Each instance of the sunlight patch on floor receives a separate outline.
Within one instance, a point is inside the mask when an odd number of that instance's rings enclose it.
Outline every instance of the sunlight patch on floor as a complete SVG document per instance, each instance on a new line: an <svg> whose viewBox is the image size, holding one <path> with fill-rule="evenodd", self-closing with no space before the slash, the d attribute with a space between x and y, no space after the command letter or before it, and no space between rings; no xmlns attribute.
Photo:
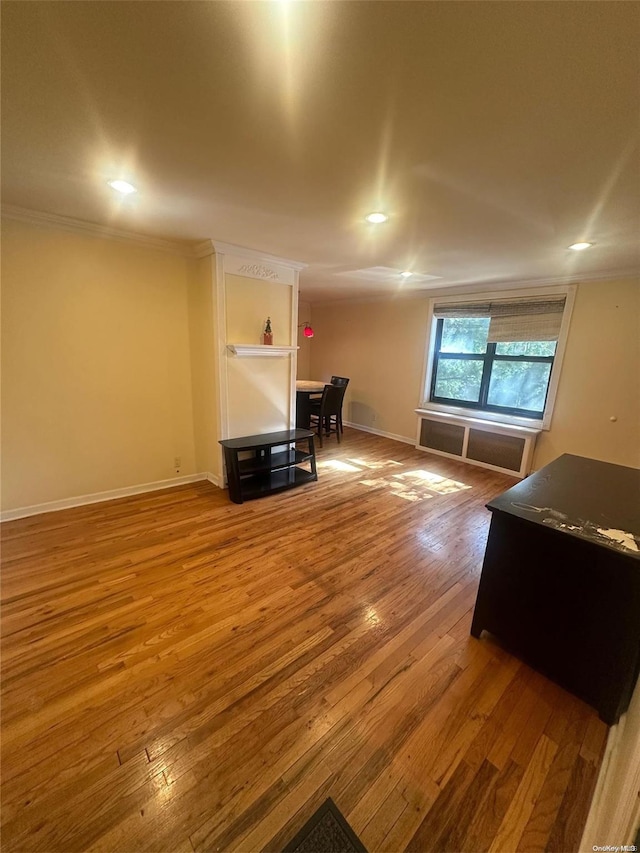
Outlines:
<svg viewBox="0 0 640 853"><path fill-rule="evenodd" d="M421 483L430 490L442 495L454 493L463 490L471 489L471 486L424 470L415 470L406 473L395 475L394 476L400 479L404 478L413 479L417 482Z"/></svg>
<svg viewBox="0 0 640 853"><path fill-rule="evenodd" d="M385 486L395 495L409 501L422 501L436 497L424 489L416 489L412 484L385 478L378 478L375 479L359 481L361 485L377 488Z"/></svg>
<svg viewBox="0 0 640 853"><path fill-rule="evenodd" d="M365 616L368 621L373 624L376 625L380 623L380 618L375 608L370 606L369 606L366 612Z"/></svg>
<svg viewBox="0 0 640 853"><path fill-rule="evenodd" d="M377 470L391 466L402 467L402 463L392 460L373 462L369 462L363 459L356 459L350 458L349 461L361 467L373 470Z"/></svg>
<svg viewBox="0 0 640 853"><path fill-rule="evenodd" d="M433 472L422 469L416 469L399 473L391 473L386 477L362 480L359 484L373 488L388 488L393 494L406 500L416 502L428 500L434 497L451 494L472 488L467 484L447 478ZM347 461L336 459L327 459L319 460L317 464L319 470L323 470L345 473L361 473L363 469L375 471L387 468L402 468L402 463L393 460L377 461L368 461L362 458L353 458L349 457Z"/></svg>
<svg viewBox="0 0 640 853"><path fill-rule="evenodd" d="M317 463L317 468L322 470L322 468L351 473L356 472L360 472L361 468L355 466L341 461L342 460L319 460Z"/></svg>
<svg viewBox="0 0 640 853"><path fill-rule="evenodd" d="M472 488L469 485L443 477L434 473L422 470L415 470L400 474L396 474L389 478L380 478L360 481L362 485L377 488L385 486L395 495L409 501L422 501L434 498L438 495L445 495Z"/></svg>

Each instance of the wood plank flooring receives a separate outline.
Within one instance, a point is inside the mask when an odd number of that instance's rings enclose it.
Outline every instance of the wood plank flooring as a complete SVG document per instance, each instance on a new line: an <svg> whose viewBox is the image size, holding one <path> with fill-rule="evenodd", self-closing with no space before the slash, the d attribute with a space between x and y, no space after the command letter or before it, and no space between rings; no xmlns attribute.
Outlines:
<svg viewBox="0 0 640 853"><path fill-rule="evenodd" d="M319 483L241 505L230 504L224 491L203 483L5 523L2 527L2 849L6 851L279 851L327 796L332 797L370 851L576 851L608 731L592 709L516 660L485 635L479 642L468 635L489 521L485 503L514 482L508 477L416 451L412 447L347 429L341 446L331 438L319 454Z"/></svg>

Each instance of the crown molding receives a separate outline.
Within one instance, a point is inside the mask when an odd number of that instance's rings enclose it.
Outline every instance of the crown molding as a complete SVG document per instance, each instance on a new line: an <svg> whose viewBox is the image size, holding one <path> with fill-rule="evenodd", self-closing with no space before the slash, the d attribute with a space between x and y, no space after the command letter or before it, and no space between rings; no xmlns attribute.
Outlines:
<svg viewBox="0 0 640 853"><path fill-rule="evenodd" d="M240 246L212 240L209 241L216 254L226 254L257 261L265 261L298 271L307 268L307 264L280 257L259 251Z"/></svg>
<svg viewBox="0 0 640 853"><path fill-rule="evenodd" d="M303 293L299 294L300 301L304 302L312 306L340 306L353 304L378 303L386 303L390 301L405 301L417 300L424 301L429 298L429 294L423 291L416 291L399 294L391 291L381 293L358 296L341 297L331 296L326 298L320 297L313 299Z"/></svg>
<svg viewBox="0 0 640 853"><path fill-rule="evenodd" d="M179 255L183 257L200 259L215 254L229 254L238 257L269 262L297 271L306 268L307 264L283 258L244 247L208 239L195 243L168 240L86 221L59 214L51 213L6 204L1 206L1 214L3 218L35 225L56 228L75 233L139 244L146 247Z"/></svg>
<svg viewBox="0 0 640 853"><path fill-rule="evenodd" d="M135 243L144 247L179 255L183 257L194 257L193 247L187 243L183 243L141 234L77 219L63 215L43 212L11 205L2 205L1 212L3 218L35 225L56 228L75 233L130 243Z"/></svg>
<svg viewBox="0 0 640 853"><path fill-rule="evenodd" d="M627 268L583 273L576 273L547 277L526 279L490 280L471 282L465 282L437 287L424 288L419 291L415 291L427 296L454 295L461 293L467 293L482 292L492 290L505 290L535 287L548 287L584 283L594 281L601 281L631 278L640 276L640 268Z"/></svg>
<svg viewBox="0 0 640 853"><path fill-rule="evenodd" d="M216 253L215 247L211 238L197 243L192 247L193 255L196 258L201 259Z"/></svg>
<svg viewBox="0 0 640 853"><path fill-rule="evenodd" d="M300 291L300 299L313 305L340 305L377 302L385 302L398 299L404 300L469 295L494 291L504 291L531 288L564 286L599 281L612 281L640 277L640 268L626 268L583 274L576 274L534 279L509 280L454 283L437 287L418 288L401 292L388 291L383 293L346 297L341 298L334 296L311 298Z"/></svg>

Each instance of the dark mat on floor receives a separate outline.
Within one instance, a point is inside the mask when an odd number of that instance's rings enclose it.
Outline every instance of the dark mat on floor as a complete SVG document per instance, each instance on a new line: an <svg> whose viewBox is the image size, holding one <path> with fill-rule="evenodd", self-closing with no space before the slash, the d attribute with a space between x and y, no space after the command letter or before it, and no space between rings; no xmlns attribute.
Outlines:
<svg viewBox="0 0 640 853"><path fill-rule="evenodd" d="M320 807L295 836L284 848L283 853L367 853L366 849L337 807L329 797Z"/></svg>

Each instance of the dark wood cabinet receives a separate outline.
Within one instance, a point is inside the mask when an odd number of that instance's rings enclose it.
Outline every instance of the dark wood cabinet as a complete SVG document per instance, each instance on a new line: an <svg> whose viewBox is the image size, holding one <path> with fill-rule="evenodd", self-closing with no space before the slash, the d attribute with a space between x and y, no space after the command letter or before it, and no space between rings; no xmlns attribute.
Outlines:
<svg viewBox="0 0 640 853"><path fill-rule="evenodd" d="M224 450L230 500L237 503L292 488L317 480L317 472L313 431L306 429L294 429L259 435L254 435L219 441Z"/></svg>
<svg viewBox="0 0 640 853"><path fill-rule="evenodd" d="M476 638L486 628L523 660L593 706L607 724L614 724L627 708L640 670L640 471L633 469L566 454L487 504L492 517L471 632Z"/></svg>

